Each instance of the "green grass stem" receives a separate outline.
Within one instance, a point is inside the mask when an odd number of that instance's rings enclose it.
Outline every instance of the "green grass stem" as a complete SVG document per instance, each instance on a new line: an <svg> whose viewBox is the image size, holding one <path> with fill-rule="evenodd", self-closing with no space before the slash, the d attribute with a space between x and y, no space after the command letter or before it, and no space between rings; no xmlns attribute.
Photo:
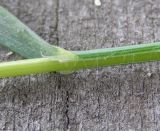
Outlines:
<svg viewBox="0 0 160 131"><path fill-rule="evenodd" d="M87 68L91 68L102 67L119 65L126 64L137 63L153 61L159 61L160 59L160 43L151 43L149 44L144 44L128 46L112 48L101 49L85 51L72 51L72 53L77 57L65 57L63 58L62 56L58 57L53 56L45 58L39 58L22 60L10 62L6 62L0 63L0 76L1 78L6 77L17 76L33 74L49 72L55 72L53 71L59 72L63 72L74 71Z"/></svg>

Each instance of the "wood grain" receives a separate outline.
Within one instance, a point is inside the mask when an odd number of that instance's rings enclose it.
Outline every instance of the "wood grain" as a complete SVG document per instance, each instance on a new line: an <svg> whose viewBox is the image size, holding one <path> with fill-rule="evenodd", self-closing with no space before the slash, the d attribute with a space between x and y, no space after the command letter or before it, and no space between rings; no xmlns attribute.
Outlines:
<svg viewBox="0 0 160 131"><path fill-rule="evenodd" d="M153 62L141 64L132 64L125 66L120 66L103 68L99 68L92 70L84 70L68 75L50 74L34 75L0 80L0 129L7 130L18 130L37 131L44 130L49 131L53 130L62 131L147 131L160 130L160 73L159 62ZM30 0L0 0L0 4L8 9L31 28L46 40L69 50L83 50L127 45L159 41L160 32L159 31L160 26L159 17L160 4L159 0L101 0L102 6L96 6L93 0L38 0L34 1ZM0 60L4 60L4 55L9 51L1 47L0 52ZM14 54L11 59L5 58L5 60L17 59Z"/></svg>

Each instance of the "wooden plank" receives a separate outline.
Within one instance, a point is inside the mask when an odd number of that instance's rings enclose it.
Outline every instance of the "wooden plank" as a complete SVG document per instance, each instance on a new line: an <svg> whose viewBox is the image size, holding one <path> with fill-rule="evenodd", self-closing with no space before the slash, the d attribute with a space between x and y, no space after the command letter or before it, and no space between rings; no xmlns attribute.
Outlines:
<svg viewBox="0 0 160 131"><path fill-rule="evenodd" d="M160 129L160 106L159 102L160 90L159 84L160 75L159 62L153 62L151 63L103 68L92 70L83 70L69 75L47 74L14 78L0 80L0 129L9 130L34 130L38 131L43 130L67 130L73 131L77 130L82 131L98 130L103 131L147 131ZM56 44L67 49L80 50L119 46L159 41L159 15L160 5L159 0L148 0L144 1L126 0L101 0L101 6L96 6L93 0L36 0L38 1L28 0L0 0L0 4L6 7L11 11L19 18L46 40L52 43L56 42ZM20 59L20 57L14 55L10 58L3 58L8 50L0 48L0 60Z"/></svg>

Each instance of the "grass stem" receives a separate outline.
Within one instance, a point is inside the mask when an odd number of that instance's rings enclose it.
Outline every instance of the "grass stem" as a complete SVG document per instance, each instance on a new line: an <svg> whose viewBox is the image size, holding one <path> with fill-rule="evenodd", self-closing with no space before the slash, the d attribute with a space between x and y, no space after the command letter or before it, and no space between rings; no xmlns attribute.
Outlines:
<svg viewBox="0 0 160 131"><path fill-rule="evenodd" d="M52 56L54 57L41 58L29 59L16 61L0 63L0 76L1 78L5 77L18 76L33 74L49 72L54 72L54 71L58 72L69 71L74 71L82 69L89 68L102 67L119 65L126 64L137 63L153 61L159 61L160 59L160 43L152 43L148 44L144 44L128 46L111 48L93 50L85 51L72 51L72 52L76 57L69 57L71 56L65 57L58 57Z"/></svg>

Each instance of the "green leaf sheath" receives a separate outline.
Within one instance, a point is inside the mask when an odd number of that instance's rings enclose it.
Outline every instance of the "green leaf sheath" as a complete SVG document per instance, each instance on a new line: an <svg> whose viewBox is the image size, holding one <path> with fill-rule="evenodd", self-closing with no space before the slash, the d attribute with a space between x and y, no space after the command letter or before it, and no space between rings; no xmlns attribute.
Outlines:
<svg viewBox="0 0 160 131"><path fill-rule="evenodd" d="M74 53L77 54L79 58L78 62L79 64L78 68L85 68L98 67L111 66L125 64L137 63L144 62L152 61L156 61L160 60L160 43L152 43L148 44L142 44L129 46L119 47L110 48L93 50L87 51L79 51Z"/></svg>
<svg viewBox="0 0 160 131"><path fill-rule="evenodd" d="M41 38L25 25L14 16L5 9L4 8L0 6L0 45L4 46L17 53L21 55L22 57L27 58L38 58L52 56L58 56L63 55L63 57L65 53L66 58L68 56L72 57L70 56L74 55L70 52L56 46L52 46L46 42Z"/></svg>
<svg viewBox="0 0 160 131"><path fill-rule="evenodd" d="M78 56L74 58L61 58L57 57L40 58L24 60L12 62L8 62L2 63L0 65L0 77L4 77L15 76L33 74L48 72L57 71L55 72L75 71L80 69L91 68L109 66L125 64L136 63L152 61L156 61L160 60L160 43L153 43L149 44L144 44L129 46L120 47L112 48L101 49L86 51L74 51L72 52Z"/></svg>

